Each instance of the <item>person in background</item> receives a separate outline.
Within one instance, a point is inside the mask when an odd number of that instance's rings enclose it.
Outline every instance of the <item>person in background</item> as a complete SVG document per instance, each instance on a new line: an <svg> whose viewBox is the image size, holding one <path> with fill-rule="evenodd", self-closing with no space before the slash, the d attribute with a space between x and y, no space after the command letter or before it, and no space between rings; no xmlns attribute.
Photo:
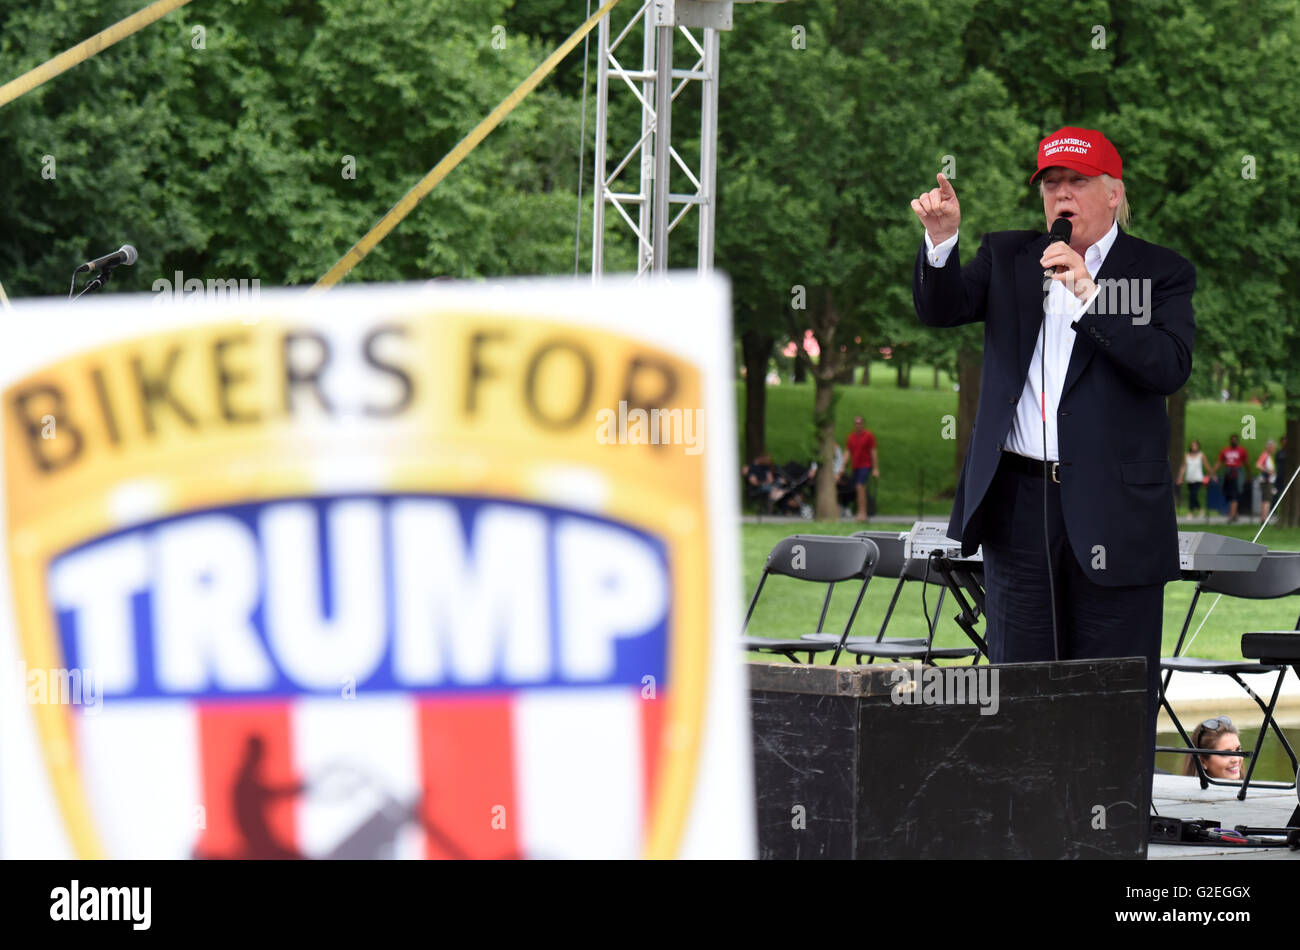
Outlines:
<svg viewBox="0 0 1300 950"><path fill-rule="evenodd" d="M1209 464L1197 440L1192 440L1189 444L1187 452L1177 477L1177 484L1181 485L1186 477L1190 516L1195 517L1200 509L1200 490L1203 484L1209 480L1206 471Z"/></svg>
<svg viewBox="0 0 1300 950"><path fill-rule="evenodd" d="M1261 503L1260 514L1261 524L1267 521L1271 504L1277 493L1276 478L1276 467L1274 457L1276 449L1276 442L1269 438L1264 449L1256 461L1255 465L1261 485Z"/></svg>
<svg viewBox="0 0 1300 950"><path fill-rule="evenodd" d="M1217 475L1220 466L1224 467L1225 471L1222 481L1223 495L1229 505L1228 524L1235 523L1237 519L1240 494L1240 477L1246 464L1247 456L1245 450L1240 446L1237 434L1233 433L1229 438L1229 445L1224 447L1219 453L1216 462L1211 471L1211 475Z"/></svg>
<svg viewBox="0 0 1300 950"><path fill-rule="evenodd" d="M1200 723L1192 734L1192 743L1196 748L1209 750L1241 752L1241 746L1238 731L1227 716L1219 716ZM1185 775L1196 775L1194 759L1199 758L1202 766L1208 777L1219 780L1240 781L1242 777L1241 767L1243 759L1239 756L1219 755L1206 755L1196 756L1189 754L1184 770Z"/></svg>
<svg viewBox="0 0 1300 950"><path fill-rule="evenodd" d="M855 499L855 490L848 456L843 447L837 443L834 450L832 467L835 478L837 503L842 517L846 518L853 517L853 507Z"/></svg>
<svg viewBox="0 0 1300 950"><path fill-rule="evenodd" d="M854 429L846 439L846 450L852 466L857 505L856 522L864 522L868 521L867 496L867 480L873 477L879 478L878 456L875 437L865 426L863 416L854 416Z"/></svg>

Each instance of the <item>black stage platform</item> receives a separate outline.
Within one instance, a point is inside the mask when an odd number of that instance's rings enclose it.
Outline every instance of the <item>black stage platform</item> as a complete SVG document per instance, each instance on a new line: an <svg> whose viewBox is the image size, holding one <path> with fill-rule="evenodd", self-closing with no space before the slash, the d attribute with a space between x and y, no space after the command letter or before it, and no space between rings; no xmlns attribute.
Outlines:
<svg viewBox="0 0 1300 950"><path fill-rule="evenodd" d="M769 859L936 858L1146 858L1149 793L1141 782L1153 751L1146 729L1145 660L1131 658L923 669L911 665L829 666L750 663L760 857Z"/></svg>

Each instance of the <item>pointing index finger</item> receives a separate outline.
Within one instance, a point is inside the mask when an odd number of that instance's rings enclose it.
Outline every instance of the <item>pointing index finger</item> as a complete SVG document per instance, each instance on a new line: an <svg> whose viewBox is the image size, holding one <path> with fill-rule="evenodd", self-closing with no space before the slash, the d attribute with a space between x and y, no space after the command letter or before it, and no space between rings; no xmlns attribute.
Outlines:
<svg viewBox="0 0 1300 950"><path fill-rule="evenodd" d="M939 184L940 193L943 198L955 197L955 191L950 182L944 174L941 172L937 174L937 180Z"/></svg>

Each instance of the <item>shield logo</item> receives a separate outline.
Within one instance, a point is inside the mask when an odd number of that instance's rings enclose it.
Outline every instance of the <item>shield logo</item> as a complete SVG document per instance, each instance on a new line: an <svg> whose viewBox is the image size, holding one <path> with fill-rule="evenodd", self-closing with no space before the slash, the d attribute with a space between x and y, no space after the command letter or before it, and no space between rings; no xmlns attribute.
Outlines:
<svg viewBox="0 0 1300 950"><path fill-rule="evenodd" d="M78 352L15 381L4 390L4 473L10 585L26 702L61 830L75 855L159 858L460 858L673 856L681 845L699 766L711 612L709 553L701 538L707 487L700 458L651 446L606 446L593 436L591 405L627 395L629 374L670 371L678 398L702 399L699 368L623 335L537 319L506 321L469 310L435 315L406 301L368 318L317 313L308 328L284 318L234 322L219 315Z"/></svg>

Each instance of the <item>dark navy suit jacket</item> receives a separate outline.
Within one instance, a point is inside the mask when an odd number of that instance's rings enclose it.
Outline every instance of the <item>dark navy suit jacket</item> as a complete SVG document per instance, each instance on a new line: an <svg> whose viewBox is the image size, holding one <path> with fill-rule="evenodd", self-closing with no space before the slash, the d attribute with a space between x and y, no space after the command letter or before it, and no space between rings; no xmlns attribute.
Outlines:
<svg viewBox="0 0 1300 950"><path fill-rule="evenodd" d="M1071 547L1086 576L1102 586L1153 585L1178 578L1177 523L1169 459L1169 427L1165 398L1182 387L1191 373L1194 332L1192 298L1196 281L1194 265L1169 249L1133 238L1120 230L1096 278L1103 291L1087 312L1072 322L1076 335L1057 415L1062 510ZM1043 319L1045 292L1041 259L1048 235L1030 230L987 233L972 261L962 268L956 246L941 269L927 263L924 239L914 269L914 304L921 323L944 328L983 320L985 335L978 413L956 493L949 532L969 555L981 542L984 522L1006 514L980 508L992 481L1023 390ZM1140 292L1125 308L1119 290L1131 287ZM1103 280L1131 282L1106 285Z"/></svg>

